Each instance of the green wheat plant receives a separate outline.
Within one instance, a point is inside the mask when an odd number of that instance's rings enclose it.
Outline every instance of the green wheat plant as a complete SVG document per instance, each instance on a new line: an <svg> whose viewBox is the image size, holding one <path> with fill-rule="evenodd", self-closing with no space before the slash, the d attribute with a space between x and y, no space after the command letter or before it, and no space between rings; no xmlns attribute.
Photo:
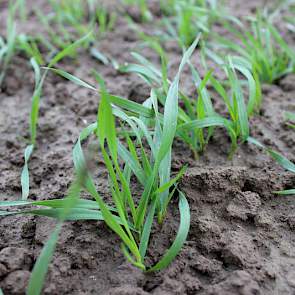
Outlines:
<svg viewBox="0 0 295 295"><path fill-rule="evenodd" d="M169 193L169 188L175 184L184 171L182 169L175 178L170 179L171 149L175 131L171 125L175 118L175 112L170 111L168 116L168 110L171 106L175 107L175 99L177 95L177 80L170 89L164 114L163 128L161 122L157 120L154 132L150 133L144 122L137 117L127 117L125 113L115 108L114 113L129 125L136 136L137 142L140 148L138 154L134 144L128 134L124 134L128 149L115 138L115 124L111 114L112 112L111 105L106 103L107 99L107 95L101 87L101 99L96 132L99 138L102 155L110 175L110 185L112 193L112 198L121 221L122 225L112 220L114 217L98 195L93 195L98 203L105 221L111 229L118 234L124 243L122 246L122 250L128 260L136 266L144 270L147 269L144 262L154 216L157 215L159 222L162 222L167 210L167 206L175 190ZM156 265L149 269L149 271L159 270L168 265L178 251L175 247L178 249L183 242L183 233L182 238L174 243L174 245ZM130 179L131 175L135 175L138 181L143 187L141 196L137 206L130 190ZM189 217L188 205L182 193L180 193L180 199L183 216ZM150 149L151 157L148 156L143 145L143 139L145 139ZM118 158L125 162L125 166L123 170L119 167ZM153 103L157 117L156 97L152 94ZM132 233L128 220L139 233L139 234ZM88 192L94 192L93 187L89 181ZM130 211L130 217L127 216L127 207ZM188 228L186 228L184 234L186 236ZM164 136L164 132L167 132L167 136ZM80 164L76 161L76 167ZM107 117L109 113L110 118Z"/></svg>
<svg viewBox="0 0 295 295"><path fill-rule="evenodd" d="M181 0L179 1L171 1L172 3L168 8L172 16L169 18L164 18L164 24L169 37L178 41L181 46L188 47L194 40L198 34L202 33L204 39L210 36L212 27L215 23L224 21L225 20L230 20L237 23L239 21L229 14L218 1L212 0Z"/></svg>
<svg viewBox="0 0 295 295"><path fill-rule="evenodd" d="M92 29L92 23L85 22L87 11L87 7L83 1L77 0L73 1L63 0L62 1L50 0L49 2L53 10L53 14L48 16L43 16L44 24L48 23L47 28L53 41L55 41L60 48L64 48L70 42L84 35ZM54 26L57 27L55 32Z"/></svg>
<svg viewBox="0 0 295 295"><path fill-rule="evenodd" d="M268 6L267 5L263 11L263 15L269 19L272 23L279 20L283 20L282 24L291 32L294 33L295 31L295 21L294 17L295 11L295 1L293 0L286 0L282 1L278 1L272 5Z"/></svg>
<svg viewBox="0 0 295 295"><path fill-rule="evenodd" d="M122 4L128 7L129 6L134 6L139 8L142 21L144 22L148 22L152 20L153 18L153 17L148 7L147 0L121 0Z"/></svg>
<svg viewBox="0 0 295 295"><path fill-rule="evenodd" d="M179 93L181 105L180 105L177 123L177 131L176 136L185 142L191 149L196 159L199 153L203 152L214 132L214 127L221 127L225 128L231 140L231 147L229 155L232 156L237 146L238 141L244 142L247 138L249 134L249 126L248 119L254 112L258 111L261 103L261 93L260 84L258 78L252 75L248 68L242 64L234 63L231 57L227 57L227 60L218 60L221 69L225 71L227 77L227 81L220 81L213 76L213 71L209 70L202 80L196 68L190 62L191 75L192 81L196 88L196 97L190 98L181 91ZM155 50L159 55L161 60L161 70L156 67L144 57L138 53L134 52L132 54L137 63L133 63L122 65L119 70L126 73L136 73L148 84L156 89L157 95L161 104L164 105L168 87L171 83L168 78L167 67L167 63L168 59L163 49L157 40L144 36L145 39L149 46ZM227 111L227 115L217 113L214 109L210 93L207 88L210 85L224 103ZM243 75L244 79L241 79L238 75ZM223 82L227 82L225 87ZM244 96L246 91L247 97Z"/></svg>
<svg viewBox="0 0 295 295"><path fill-rule="evenodd" d="M39 44L41 40L38 40L38 38L32 38L32 37L25 34L19 34L17 38L17 47L18 51L23 52L30 58L34 58L36 62L40 65L44 65L45 63L44 57L43 56L39 48Z"/></svg>
<svg viewBox="0 0 295 295"><path fill-rule="evenodd" d="M204 8L205 3L201 6L195 4L194 1L176 1L175 6L175 17L171 21L165 20L168 31L168 33L178 41L183 46L189 46L200 32L209 33L210 29L210 24L208 23L213 19L211 18L209 22L209 11L206 6Z"/></svg>
<svg viewBox="0 0 295 295"><path fill-rule="evenodd" d="M279 32L271 22L264 18L259 13L257 16L249 20L251 29L247 29L244 24L237 28L231 22L226 22L224 25L227 30L234 36L236 40L234 40L216 35L211 45L214 49L215 52L221 52L220 56L224 59L224 56L230 52L239 62L244 64L250 70L258 76L261 82L268 83L272 83L289 73L294 72L295 54L294 50L288 45Z"/></svg>
<svg viewBox="0 0 295 295"><path fill-rule="evenodd" d="M54 0L49 1L52 9L52 13L46 15L40 10L36 9L36 14L48 33L49 37L46 42L57 51L65 48L71 44L75 40L79 39L85 35L90 31L94 31L95 32L89 40L85 41L84 47L89 48L91 44L102 38L107 32L113 29L116 21L116 12L110 12L102 5L97 1L87 1L77 0L73 1L65 0L60 1Z"/></svg>
<svg viewBox="0 0 295 295"><path fill-rule="evenodd" d="M71 56L72 52L77 50L91 35L89 32L87 35L80 39L69 45L64 49L57 53L51 60L48 65L47 69L46 67L42 75L39 62L43 61L41 55L35 54L30 60L31 65L34 70L35 76L35 88L33 93L31 102L30 121L30 141L24 152L24 165L21 174L22 200L26 200L29 195L29 185L30 181L29 174L29 161L36 145L38 121L39 115L39 107L40 101L42 94L43 85L48 73L48 68L52 67L60 61L66 57Z"/></svg>
<svg viewBox="0 0 295 295"><path fill-rule="evenodd" d="M160 0L159 2L160 8L162 12L165 16L170 16L174 14L175 12L176 2L179 0Z"/></svg>
<svg viewBox="0 0 295 295"><path fill-rule="evenodd" d="M17 50L18 38L16 23L16 18L19 17L21 21L26 21L26 4L25 0L18 0L16 1L9 1L8 6L9 4L9 11L6 23L6 37L0 37L0 87L3 82L5 75L11 61Z"/></svg>
<svg viewBox="0 0 295 295"><path fill-rule="evenodd" d="M20 1L18 1L13 5L12 2L9 2L9 12L7 20L6 29L6 37L5 39L0 36L0 69L1 67L0 76L0 87L1 87L7 70L12 59L15 53L16 47L16 38L17 34L16 29L16 25L14 19L16 15Z"/></svg>
<svg viewBox="0 0 295 295"><path fill-rule="evenodd" d="M229 157L231 157L236 149L238 142L244 143L249 135L249 118L260 105L261 99L261 91L259 83L247 68L233 63L232 59L229 55L227 58L220 66L224 71L227 77L225 81L221 81L213 76L213 70L209 70L202 80L196 68L191 63L191 74L196 90L197 96L192 99L184 95L180 95L183 101L183 111L179 123L178 131L177 135L190 146L193 151L198 152L203 152L210 139L214 133L214 129L216 126L225 128L231 140L231 147ZM226 112L220 114L215 111L208 86L216 93L224 104ZM238 78L238 74L244 77L244 79ZM203 131L208 128L206 132Z"/></svg>

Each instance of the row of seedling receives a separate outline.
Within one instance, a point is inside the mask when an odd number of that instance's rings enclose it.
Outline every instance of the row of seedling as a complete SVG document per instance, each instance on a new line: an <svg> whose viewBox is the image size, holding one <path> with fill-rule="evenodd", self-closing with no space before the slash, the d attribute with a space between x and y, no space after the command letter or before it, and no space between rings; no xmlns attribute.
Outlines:
<svg viewBox="0 0 295 295"><path fill-rule="evenodd" d="M273 83L288 73L295 73L295 56L294 49L289 46L273 23L275 11L280 15L281 7L271 13L258 11L255 17L249 17L243 22L230 14L220 2L213 0L173 0L168 6L160 1L160 5L163 16L160 21L156 21L156 29L152 25L153 37L158 43L163 44L168 40L176 40L180 46L186 48L191 45L197 35L202 33L202 40L201 45L206 56L221 64L228 54L232 56L236 63L240 64L256 75L262 83ZM34 57L39 64L43 65L58 52L68 46L76 40L81 38L88 32L92 30L96 32L82 46L90 51L90 55L107 65L112 57L105 56L99 49L99 42L107 33L116 27L117 12L110 12L95 0L81 1L59 1L53 0L49 1L53 13L46 15L36 8L34 10L47 34L34 36L19 34L16 29L15 18L19 15L22 20L26 20L25 0L10 1L10 11L7 23L7 33L4 39L0 39L0 61L2 69L0 75L0 86L13 55L20 51L25 53L29 58ZM150 15L146 1L130 0L122 0L123 4L138 5L144 15ZM139 32L139 37L144 35L138 25L128 18L130 26ZM226 37L218 35L213 25L221 26ZM288 1L283 9L293 9L292 1ZM72 56L77 56L77 52L72 51ZM118 63L112 60L113 65Z"/></svg>

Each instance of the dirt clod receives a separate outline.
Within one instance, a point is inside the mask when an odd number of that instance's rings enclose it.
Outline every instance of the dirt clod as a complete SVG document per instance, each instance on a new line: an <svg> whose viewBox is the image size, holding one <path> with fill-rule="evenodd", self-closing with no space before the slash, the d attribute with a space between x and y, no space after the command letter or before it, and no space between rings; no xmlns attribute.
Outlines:
<svg viewBox="0 0 295 295"><path fill-rule="evenodd" d="M234 271L226 280L209 288L209 294L216 295L257 295L262 294L258 285L253 279L249 273L245 271Z"/></svg>
<svg viewBox="0 0 295 295"><path fill-rule="evenodd" d="M4 294L19 295L23 295L26 293L25 291L28 285L29 279L31 273L29 271L23 270L19 270L12 272L6 277L1 285L3 285L3 288Z"/></svg>

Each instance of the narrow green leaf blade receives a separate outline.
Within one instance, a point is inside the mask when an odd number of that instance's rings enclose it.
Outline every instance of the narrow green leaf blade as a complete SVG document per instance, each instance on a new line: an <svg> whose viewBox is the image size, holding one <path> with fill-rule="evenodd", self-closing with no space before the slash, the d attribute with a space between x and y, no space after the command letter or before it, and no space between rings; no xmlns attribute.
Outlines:
<svg viewBox="0 0 295 295"><path fill-rule="evenodd" d="M62 228L62 224L60 223L59 223L56 228L50 236L50 237L43 248L34 266L29 283L28 287L27 292L28 295L40 295L42 290L43 285L46 275L50 261L52 260L53 254L55 250L57 241Z"/></svg>
<svg viewBox="0 0 295 295"><path fill-rule="evenodd" d="M247 141L250 143L254 144L259 147L263 149L276 161L284 168L287 170L292 172L295 173L295 164L286 158L286 157L279 153L273 150L266 147L257 140L255 138L249 137L248 137Z"/></svg>
<svg viewBox="0 0 295 295"><path fill-rule="evenodd" d="M276 194L281 195L295 195L295 189L288 189L290 190L277 191L273 192Z"/></svg>
<svg viewBox="0 0 295 295"><path fill-rule="evenodd" d="M50 68L51 68L62 59L70 54L72 54L74 50L75 50L79 47L85 42L88 41L92 34L92 32L89 32L89 33L71 44L55 55L50 62L48 66Z"/></svg>
<svg viewBox="0 0 295 295"><path fill-rule="evenodd" d="M151 205L145 222L142 233L140 241L139 251L142 258L143 263L145 258L146 252L150 238L150 236L152 225L154 218L155 211L156 205L156 201L154 200Z"/></svg>
<svg viewBox="0 0 295 295"><path fill-rule="evenodd" d="M277 152L270 149L267 150L267 151L274 160L275 160L283 167L287 170L292 172L295 173L295 164L293 163L281 154Z"/></svg>
<svg viewBox="0 0 295 295"><path fill-rule="evenodd" d="M31 205L38 206L43 206L53 208L63 208L65 205L65 199L53 199L53 200L33 201L24 201L20 200L14 201L4 201L0 202L0 207L6 207L25 206L33 206ZM76 208L93 209L99 209L97 202L90 200L83 199L79 199L76 204L75 206Z"/></svg>
<svg viewBox="0 0 295 295"><path fill-rule="evenodd" d="M24 155L24 160L25 162L22 170L21 177L22 196L22 200L26 200L28 198L29 194L29 174L28 163L31 155L33 151L34 146L32 145L30 145L26 147Z"/></svg>
<svg viewBox="0 0 295 295"><path fill-rule="evenodd" d="M81 86L90 89L94 91L98 91L95 87L86 82L71 74L63 70L55 68L43 67L41 68L48 70L49 70L61 76L79 86Z"/></svg>
<svg viewBox="0 0 295 295"><path fill-rule="evenodd" d="M184 54L179 67L178 72L172 83L169 88L166 100L164 109L163 130L163 136L160 148L157 157L157 161L160 162L165 156L171 147L175 134L177 125L178 109L178 88L179 84L180 74L184 66L188 61L198 43L199 36L188 49Z"/></svg>
<svg viewBox="0 0 295 295"><path fill-rule="evenodd" d="M186 240L189 230L190 224L190 212L189 205L183 193L179 192L180 196L179 203L180 219L180 223L177 235L172 245L159 262L148 270L148 272L152 272L161 270L169 265L177 255L181 249L183 245Z"/></svg>

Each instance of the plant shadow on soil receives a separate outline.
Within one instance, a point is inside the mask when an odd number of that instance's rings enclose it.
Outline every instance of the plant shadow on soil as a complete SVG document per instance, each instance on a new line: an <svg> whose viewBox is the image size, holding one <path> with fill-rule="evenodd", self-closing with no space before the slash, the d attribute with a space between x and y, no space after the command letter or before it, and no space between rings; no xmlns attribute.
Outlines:
<svg viewBox="0 0 295 295"><path fill-rule="evenodd" d="M146 275L128 264L119 249L119 239L101 222L65 222L47 278L43 294L238 294L293 294L295 290L295 217L294 213L295 201L293 196L275 196L271 191L295 187L295 176L286 172L255 147L246 144L240 147L231 162L227 158L229 143L222 130L218 130L204 154L198 161L194 161L188 148L179 142L175 142L173 167L175 171L188 162L189 167L181 182L181 187L188 199L191 209L191 227L188 239L180 254L167 269L159 273ZM31 184L30 199L43 199L63 197L73 177L73 168L71 152L74 143L85 124L95 121L98 100L95 95L51 74L45 84L40 111L38 146L30 162ZM20 173L23 162L23 153L28 135L28 121L33 82L33 74L27 62L21 57L16 56L5 80L5 89L0 95L0 198L17 199L20 195ZM0 218L0 286L6 294L23 294L36 259L56 222L45 218L26 216ZM286 127L283 121L283 111L295 111L295 75L288 75L276 85L263 87L263 104L261 114L251 120L252 136L295 161L295 141L294 132ZM91 82L88 69L94 67L105 77L109 92L123 96L147 98L149 91L137 77L119 74L114 70L99 64L86 54L74 65L62 64L68 71ZM137 38L120 18L118 28L101 42L101 50L123 62L130 59L129 51L137 45ZM177 201L171 203L163 228L154 230L148 253L151 263L157 261L173 240L178 224ZM95 180L98 189L105 197L108 191L105 174L100 164ZM168 54L173 66L178 64L179 54L172 45ZM257 1L246 7L236 4L241 1L231 1L232 7L238 7L237 14L244 9L251 9L257 5ZM157 63L157 57L146 48L144 54ZM33 17L28 30L37 25ZM6 15L5 8L1 13L1 18Z"/></svg>

